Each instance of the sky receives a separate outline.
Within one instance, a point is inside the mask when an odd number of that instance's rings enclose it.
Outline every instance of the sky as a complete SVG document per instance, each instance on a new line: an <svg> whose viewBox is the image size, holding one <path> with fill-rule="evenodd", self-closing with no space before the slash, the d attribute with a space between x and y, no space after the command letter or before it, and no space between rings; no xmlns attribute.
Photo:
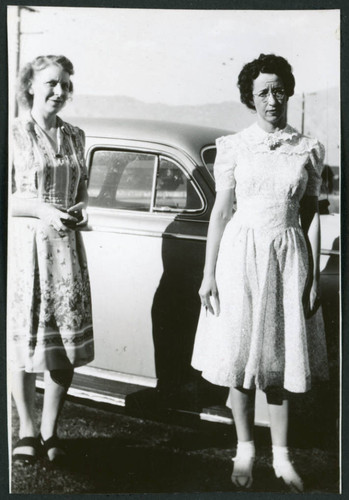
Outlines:
<svg viewBox="0 0 349 500"><path fill-rule="evenodd" d="M296 79L296 93L311 92L340 86L340 10L253 11L225 10L167 10L100 8L34 7L36 12L21 11L20 60L22 65L40 54L65 54L73 62L75 69L73 80L76 94L113 95L127 96L147 102L156 102L175 105L186 104L196 105L229 101L240 101L236 81L242 66L262 53L273 53L284 56L292 65ZM10 6L8 16L10 94L14 82L16 62L16 37L17 7Z"/></svg>

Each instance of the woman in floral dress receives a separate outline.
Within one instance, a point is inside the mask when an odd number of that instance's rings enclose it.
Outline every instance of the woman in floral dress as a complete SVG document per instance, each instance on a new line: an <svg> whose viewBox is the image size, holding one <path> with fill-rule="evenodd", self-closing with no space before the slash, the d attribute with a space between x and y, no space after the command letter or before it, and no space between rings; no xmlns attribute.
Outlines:
<svg viewBox="0 0 349 500"><path fill-rule="evenodd" d="M73 73L73 65L65 56L39 56L24 67L19 76L18 101L27 111L13 122L12 137L13 173L9 228L8 319L9 361L11 388L18 412L20 423L19 440L13 451L13 459L30 463L35 461L40 444L51 461L61 460L65 454L56 433L58 417L67 391L72 381L74 367L90 363L94 355L89 277L82 238L78 229L87 223L86 207L88 198L86 184L87 174L84 157L84 131L61 120L57 115L71 95L73 88L70 78ZM36 375L44 371L45 390L39 438L34 415Z"/></svg>
<svg viewBox="0 0 349 500"><path fill-rule="evenodd" d="M252 472L255 455L253 436L255 388L263 389L267 396L273 451L273 466L277 477L281 477L292 491L303 491L303 483L290 461L287 448L288 408L287 392L301 393L309 390L313 380L328 379L326 346L322 314L319 308L319 275L320 229L318 202L324 154L323 146L316 140L303 135L287 124L287 102L294 92L295 82L290 64L282 57L261 54L259 58L245 65L240 73L238 82L242 102L257 113L257 123L236 134L217 139L217 155L214 168L217 194L209 225L204 276L199 293L203 307L199 321L192 362L194 367L202 372L203 377L215 384L230 387L229 401L232 408L238 441L232 480L235 486L249 488L252 483ZM233 214L234 201L238 210Z"/></svg>

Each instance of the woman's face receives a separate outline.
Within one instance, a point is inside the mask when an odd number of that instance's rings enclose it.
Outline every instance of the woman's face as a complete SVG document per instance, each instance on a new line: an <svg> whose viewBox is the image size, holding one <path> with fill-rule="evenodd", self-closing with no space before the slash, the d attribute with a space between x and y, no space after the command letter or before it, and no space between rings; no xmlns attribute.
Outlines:
<svg viewBox="0 0 349 500"><path fill-rule="evenodd" d="M253 101L257 114L257 122L262 128L269 132L276 128L283 128L286 126L287 118L287 104L288 98L285 93L283 82L280 77L274 74L261 73L254 81L253 86Z"/></svg>
<svg viewBox="0 0 349 500"><path fill-rule="evenodd" d="M70 83L70 75L60 66L53 64L41 70L34 73L34 77L32 81L29 91L33 96L33 108L44 115L55 114L61 110L66 102L69 95Z"/></svg>

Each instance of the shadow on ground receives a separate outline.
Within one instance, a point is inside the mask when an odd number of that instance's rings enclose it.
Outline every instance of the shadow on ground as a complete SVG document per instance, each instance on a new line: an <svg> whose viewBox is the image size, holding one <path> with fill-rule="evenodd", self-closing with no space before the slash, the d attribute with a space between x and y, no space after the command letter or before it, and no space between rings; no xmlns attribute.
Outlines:
<svg viewBox="0 0 349 500"><path fill-rule="evenodd" d="M65 466L53 467L43 456L32 466L14 465L12 473L12 493L34 493L38 494L61 493L151 493L235 491L230 479L232 467L231 457L235 455L235 437L233 426L197 422L192 425L159 422L86 406L67 400L60 422L59 433L64 440L68 458ZM314 443L318 436L308 432L309 428L303 430L309 439L299 443L292 438L291 454L303 478L308 492L338 493L338 453L335 446L329 446L329 440L317 441L317 448ZM251 492L286 492L285 487L272 475L269 429L256 428L257 457L254 472L254 482ZM13 431L15 441L18 433L18 419L15 409L13 415ZM38 413L42 400L41 394L38 399Z"/></svg>

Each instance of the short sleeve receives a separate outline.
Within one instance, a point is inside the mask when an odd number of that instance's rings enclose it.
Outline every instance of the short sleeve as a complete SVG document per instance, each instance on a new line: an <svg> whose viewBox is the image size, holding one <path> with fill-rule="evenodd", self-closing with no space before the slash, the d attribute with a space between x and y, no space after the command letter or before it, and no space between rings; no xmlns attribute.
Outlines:
<svg viewBox="0 0 349 500"><path fill-rule="evenodd" d="M38 194L37 175L37 163L35 162L30 131L26 129L25 125L17 121L15 121L12 128L12 156L13 162L11 174L12 178L12 192L15 197L28 198L37 198Z"/></svg>
<svg viewBox="0 0 349 500"><path fill-rule="evenodd" d="M309 160L306 166L308 174L308 181L305 193L305 195L312 196L319 196L322 182L322 176L321 176L324 165L324 161L325 151L324 147L319 141L315 141L311 147Z"/></svg>
<svg viewBox="0 0 349 500"><path fill-rule="evenodd" d="M214 176L216 184L216 192L229 189L233 189L235 186L235 181L234 172L235 168L234 147L231 140L231 136L225 136L217 139L216 142L217 153L214 165Z"/></svg>
<svg viewBox="0 0 349 500"><path fill-rule="evenodd" d="M83 130L77 127L74 127L74 145L79 163L80 164L81 174L81 179L86 180L88 179L88 173L86 165L85 156L85 134Z"/></svg>

